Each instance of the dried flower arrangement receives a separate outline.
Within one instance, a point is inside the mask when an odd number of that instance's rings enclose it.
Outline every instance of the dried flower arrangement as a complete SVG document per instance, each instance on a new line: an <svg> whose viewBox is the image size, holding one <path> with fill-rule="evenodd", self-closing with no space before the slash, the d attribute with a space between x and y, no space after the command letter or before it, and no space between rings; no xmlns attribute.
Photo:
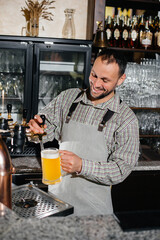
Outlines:
<svg viewBox="0 0 160 240"><path fill-rule="evenodd" d="M25 16L26 22L30 21L33 28L33 25L37 25L34 27L38 28L39 24L39 20L40 18L45 19L49 21L53 21L53 14L51 12L47 12L48 9L52 9L56 7L50 6L56 1L43 0L40 2L37 0L28 0L25 2L28 8L25 7L20 9L23 13L24 18ZM36 35L31 33L30 35L35 36L37 36L38 32L38 30L36 34ZM35 21L37 22L32 25L32 23L33 21Z"/></svg>
<svg viewBox="0 0 160 240"><path fill-rule="evenodd" d="M51 21L53 20L52 15L53 17L53 14L49 12L47 12L48 9L52 9L56 7L51 7L50 5L56 1L42 0L39 4L38 0L34 1L35 0L31 1L33 0L27 0L27 2L25 2L28 8L21 8L21 10L24 14L22 15L27 19L25 20L29 20L30 19L30 15L36 15L40 18L41 18Z"/></svg>

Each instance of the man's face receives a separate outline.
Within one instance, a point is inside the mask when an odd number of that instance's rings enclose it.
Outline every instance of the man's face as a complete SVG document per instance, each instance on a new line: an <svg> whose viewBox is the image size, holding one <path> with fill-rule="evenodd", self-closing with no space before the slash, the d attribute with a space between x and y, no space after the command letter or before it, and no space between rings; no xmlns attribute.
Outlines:
<svg viewBox="0 0 160 240"><path fill-rule="evenodd" d="M97 102L97 103L101 103L109 100L114 94L114 92L115 88L123 82L125 78L125 74L123 74L120 78L119 75L119 68L118 64L114 62L108 64L106 60L102 61L100 56L95 61L93 66L89 77L90 89L91 100Z"/></svg>

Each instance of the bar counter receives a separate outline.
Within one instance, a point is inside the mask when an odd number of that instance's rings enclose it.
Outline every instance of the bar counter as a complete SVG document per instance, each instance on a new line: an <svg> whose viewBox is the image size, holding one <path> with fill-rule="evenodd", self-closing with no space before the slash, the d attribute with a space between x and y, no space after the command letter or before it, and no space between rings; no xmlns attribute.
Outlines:
<svg viewBox="0 0 160 240"><path fill-rule="evenodd" d="M122 240L131 240L135 239L140 240L160 240L160 230L133 231L127 232L122 231L119 225L112 215L100 216L96 216L78 217L74 216L62 217L51 217L40 219L34 219L32 218L28 219L20 218L12 211L4 206L5 205L0 204L0 208L4 210L0 212L0 239L3 240L13 239L20 240L27 239L32 240L40 239L51 240L63 240L67 239L72 240L107 240L113 239Z"/></svg>
<svg viewBox="0 0 160 240"><path fill-rule="evenodd" d="M139 240L143 239L148 240L160 240L160 229L152 228L148 230L139 230L123 231L117 220L114 215L98 216L77 217L77 216L70 215L66 217L57 217L53 216L41 219L27 218L29 219L21 218L14 213L14 212L7 208L5 209L6 215L0 217L0 239L23 239L55 239L57 240L62 239L79 240L84 239L82 240L93 239L91 240L107 239L130 240L135 239ZM17 157L12 159L12 163L16 170L15 175L20 175L24 173L28 174L32 174L36 173L41 174L41 163L40 158L36 157ZM133 172L141 176L141 172L150 172L153 177L157 171L160 177L160 161L139 161ZM124 201L123 199L126 198L125 193L128 194L131 190L131 198L133 202L138 198L138 194L133 191L129 181L129 189L127 185L127 190L122 188L118 189L116 185L115 191L118 196L118 207L119 209L120 198ZM152 190L150 196L148 196L147 199L152 199ZM132 176L135 178L131 181L134 182L134 179L138 176ZM148 178L150 182L150 174ZM132 199L132 194L135 199ZM138 180L140 184L141 181ZM147 186L147 191L149 189ZM142 198L142 203L144 201ZM143 183L142 186L143 189Z"/></svg>
<svg viewBox="0 0 160 240"><path fill-rule="evenodd" d="M17 158L12 158L12 163L13 165L16 169L16 173L25 173L23 172L30 173L28 172L35 173L40 173L41 171L41 161L39 157L15 157ZM134 171L139 171L156 170L160 170L160 161L138 161L137 165L134 167Z"/></svg>

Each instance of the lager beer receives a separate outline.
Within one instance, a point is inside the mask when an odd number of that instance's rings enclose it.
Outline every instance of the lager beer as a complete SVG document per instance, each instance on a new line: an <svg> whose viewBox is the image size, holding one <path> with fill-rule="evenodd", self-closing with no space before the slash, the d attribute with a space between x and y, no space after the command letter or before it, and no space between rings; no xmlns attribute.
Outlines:
<svg viewBox="0 0 160 240"><path fill-rule="evenodd" d="M42 169L42 182L47 185L54 184L61 182L62 178L61 173L60 162L60 158L58 149L54 148L48 148L41 151Z"/></svg>

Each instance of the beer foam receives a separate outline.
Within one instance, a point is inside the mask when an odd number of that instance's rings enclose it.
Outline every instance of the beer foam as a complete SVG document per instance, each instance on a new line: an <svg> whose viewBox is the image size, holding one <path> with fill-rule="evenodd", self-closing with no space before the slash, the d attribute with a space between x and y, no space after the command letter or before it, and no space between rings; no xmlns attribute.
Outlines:
<svg viewBox="0 0 160 240"><path fill-rule="evenodd" d="M45 149L41 151L41 157L44 158L52 159L59 158L59 153L58 149Z"/></svg>

